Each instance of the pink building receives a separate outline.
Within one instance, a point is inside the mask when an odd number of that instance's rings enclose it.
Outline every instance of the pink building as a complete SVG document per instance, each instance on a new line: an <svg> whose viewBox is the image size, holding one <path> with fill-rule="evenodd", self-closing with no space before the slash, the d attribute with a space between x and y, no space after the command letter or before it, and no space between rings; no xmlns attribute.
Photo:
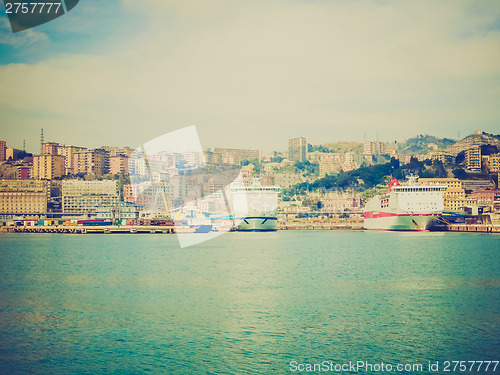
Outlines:
<svg viewBox="0 0 500 375"><path fill-rule="evenodd" d="M479 190L477 191L473 191L471 194L472 197L477 198L477 201L478 205L490 205L494 204L495 200L496 200L500 199L500 190Z"/></svg>
<svg viewBox="0 0 500 375"><path fill-rule="evenodd" d="M21 166L17 168L17 170L16 179L20 180L24 179L28 179L30 178L32 174L31 170L32 168L25 166Z"/></svg>
<svg viewBox="0 0 500 375"><path fill-rule="evenodd" d="M134 203L134 194L132 189L132 185L128 184L123 186L123 199L125 202Z"/></svg>
<svg viewBox="0 0 500 375"><path fill-rule="evenodd" d="M57 155L58 153L58 147L60 146L59 143L53 142L46 142L42 144L42 154L46 154Z"/></svg>
<svg viewBox="0 0 500 375"><path fill-rule="evenodd" d="M118 173L129 174L128 157L124 156L123 156L113 156L109 158L109 162L110 174L120 174Z"/></svg>
<svg viewBox="0 0 500 375"><path fill-rule="evenodd" d="M73 153L73 173L76 174L81 173L85 174L89 174L102 175L108 173L108 161L109 163L108 155L106 151L102 149L97 149L93 150L89 150L77 152Z"/></svg>

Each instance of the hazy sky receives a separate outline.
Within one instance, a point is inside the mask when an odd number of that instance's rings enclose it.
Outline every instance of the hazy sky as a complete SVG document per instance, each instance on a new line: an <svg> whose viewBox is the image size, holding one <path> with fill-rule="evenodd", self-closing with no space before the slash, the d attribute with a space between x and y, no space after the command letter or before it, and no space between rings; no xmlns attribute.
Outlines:
<svg viewBox="0 0 500 375"><path fill-rule="evenodd" d="M2 2L0 6L0 139L19 149L26 138L27 150L38 151L40 128L44 128L45 140L91 147L111 145L136 147L164 133L195 124L198 129L203 147L235 147L285 150L289 138L304 136L313 144L346 140L374 140L393 141L424 133L455 138L459 131L462 137L477 129L500 134L500 1L423 1L356 1L202 0L198 1L148 0L82 0L71 12L50 23L12 35Z"/></svg>

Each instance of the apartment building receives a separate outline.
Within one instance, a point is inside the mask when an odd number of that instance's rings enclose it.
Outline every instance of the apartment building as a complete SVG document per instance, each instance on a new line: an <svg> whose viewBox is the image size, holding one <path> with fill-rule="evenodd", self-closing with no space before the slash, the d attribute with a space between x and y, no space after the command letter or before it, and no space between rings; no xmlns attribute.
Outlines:
<svg viewBox="0 0 500 375"><path fill-rule="evenodd" d="M490 155L489 164L490 168L490 172L500 172L500 153L498 153L496 154Z"/></svg>
<svg viewBox="0 0 500 375"><path fill-rule="evenodd" d="M0 140L0 161L4 161L7 160L6 155L7 145L6 147L6 142Z"/></svg>
<svg viewBox="0 0 500 375"><path fill-rule="evenodd" d="M500 201L500 190L497 190L493 189L489 190L483 189L484 190L479 190L471 192L471 197L473 197L477 199L477 204L489 206L494 204L495 201Z"/></svg>
<svg viewBox="0 0 500 375"><path fill-rule="evenodd" d="M108 173L109 169L109 160L107 152L103 149L96 149L92 150L88 150L76 152L73 155L73 168L74 174L82 173L85 174L102 175Z"/></svg>
<svg viewBox="0 0 500 375"><path fill-rule="evenodd" d="M82 215L87 214L92 215L96 213L99 208L113 206L119 202L117 186L117 182L112 180L96 181L70 180L66 180L62 182L62 199L63 213L66 215Z"/></svg>
<svg viewBox="0 0 500 375"><path fill-rule="evenodd" d="M480 171L481 169L482 160L481 155L481 148L479 147L474 147L465 151L465 165L467 169L475 171Z"/></svg>
<svg viewBox="0 0 500 375"><path fill-rule="evenodd" d="M262 150L243 149L225 148L209 148L204 154L204 158L207 163L218 163L239 165L243 161L247 160L250 161L256 159L260 162L262 158Z"/></svg>
<svg viewBox="0 0 500 375"><path fill-rule="evenodd" d="M373 142L374 141L365 141L363 145L363 154L366 155L375 155L384 154L386 153L386 149L385 143L377 141Z"/></svg>
<svg viewBox="0 0 500 375"><path fill-rule="evenodd" d="M33 156L33 177L36 179L45 179L49 180L59 178L65 174L65 157L61 155L55 154L44 154L40 155Z"/></svg>
<svg viewBox="0 0 500 375"><path fill-rule="evenodd" d="M289 139L288 160L293 161L303 162L307 161L308 155L308 147L306 138L302 137L297 138Z"/></svg>
<svg viewBox="0 0 500 375"><path fill-rule="evenodd" d="M68 175L76 173L74 170L74 154L78 152L82 152L88 149L84 147L75 146L71 145L65 145L54 142L46 142L42 144L42 154L61 155L65 157L65 170L64 174Z"/></svg>
<svg viewBox="0 0 500 375"><path fill-rule="evenodd" d="M119 156L111 156L109 159L109 173L112 174L117 174L121 173L124 174L128 174L129 172L129 168L128 159L130 159L126 156L117 155Z"/></svg>

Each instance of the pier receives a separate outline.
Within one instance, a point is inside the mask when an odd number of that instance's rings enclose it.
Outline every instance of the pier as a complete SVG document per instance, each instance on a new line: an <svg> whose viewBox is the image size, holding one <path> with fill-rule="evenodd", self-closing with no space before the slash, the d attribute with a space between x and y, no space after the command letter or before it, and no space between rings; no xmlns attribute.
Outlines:
<svg viewBox="0 0 500 375"><path fill-rule="evenodd" d="M436 231L464 232L471 233L476 233L474 232L483 233L500 233L500 225L488 224L450 224L445 226L439 227Z"/></svg>
<svg viewBox="0 0 500 375"><path fill-rule="evenodd" d="M160 234L189 233L189 228L184 229L182 228L176 228L173 226L132 226L126 225L120 226L116 225L102 226L40 226L17 226L1 227L1 231L11 233L56 233L79 234L89 234L93 233L110 234L132 234L141 233Z"/></svg>
<svg viewBox="0 0 500 375"><path fill-rule="evenodd" d="M278 230L363 230L363 218L320 218L316 217L292 218L285 217L278 221Z"/></svg>
<svg viewBox="0 0 500 375"><path fill-rule="evenodd" d="M197 231L195 227L144 225L113 225L97 226L85 225L71 226L61 225L57 226L51 225L37 226L0 226L0 232L7 233L55 233L78 234L143 234L141 233L157 234L193 233ZM278 222L278 230L364 230L362 220L346 220L331 222L310 222L306 221ZM432 231L443 232L484 233L500 234L500 224L445 224L443 223L430 229ZM233 232L237 228L232 228Z"/></svg>
<svg viewBox="0 0 500 375"><path fill-rule="evenodd" d="M359 223L347 223L343 224L337 223L313 223L315 224L309 223L284 223L278 225L278 230L363 230L363 225Z"/></svg>

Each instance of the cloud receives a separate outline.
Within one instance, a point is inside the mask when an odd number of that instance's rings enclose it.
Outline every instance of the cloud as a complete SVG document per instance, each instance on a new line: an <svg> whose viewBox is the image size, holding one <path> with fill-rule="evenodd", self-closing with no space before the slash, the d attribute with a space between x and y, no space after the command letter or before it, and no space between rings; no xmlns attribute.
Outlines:
<svg viewBox="0 0 500 375"><path fill-rule="evenodd" d="M137 145L163 133L196 123L205 145L245 147L285 148L288 137L304 135L316 143L341 139L361 139L363 131L381 130L383 137L404 137L424 132L453 136L459 127L463 134L476 128L498 127L500 111L497 107L500 71L500 33L494 22L500 17L500 8L493 2L445 1L441 2L411 1L377 3L360 1L307 2L297 1L242 1L186 2L151 0L138 3L124 0L125 9L148 21L145 28L137 26L110 46L106 53L65 56L30 65L18 64L0 68L0 81L4 89L0 96L0 108L9 108L13 122L27 108L40 116L32 122L33 128L46 127L53 130L54 137L69 138L79 134L88 142Z"/></svg>
<svg viewBox="0 0 500 375"><path fill-rule="evenodd" d="M22 33L13 34L8 19L5 17L0 17L0 45L7 45L12 46L17 48L24 47L48 41L48 37L45 33L30 29Z"/></svg>

